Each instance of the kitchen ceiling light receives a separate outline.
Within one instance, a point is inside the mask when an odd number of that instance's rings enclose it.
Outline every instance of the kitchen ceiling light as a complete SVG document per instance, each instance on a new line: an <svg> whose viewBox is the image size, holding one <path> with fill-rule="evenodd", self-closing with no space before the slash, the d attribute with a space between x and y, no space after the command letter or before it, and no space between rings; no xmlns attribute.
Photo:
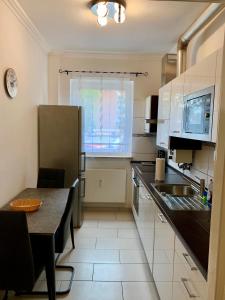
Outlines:
<svg viewBox="0 0 225 300"><path fill-rule="evenodd" d="M97 0L93 0L89 3L89 7L91 10L97 17L98 24L101 26L106 26L108 22L108 19L114 19L116 23L124 23L124 22L126 18L126 1L124 0L113 0L107 1Z"/></svg>
<svg viewBox="0 0 225 300"><path fill-rule="evenodd" d="M107 25L108 21L106 16L103 17L99 16L97 20L99 25L103 27Z"/></svg>
<svg viewBox="0 0 225 300"><path fill-rule="evenodd" d="M99 2L98 5L97 9L97 13L98 17L106 17L107 13L108 13L108 9L106 3L107 2Z"/></svg>

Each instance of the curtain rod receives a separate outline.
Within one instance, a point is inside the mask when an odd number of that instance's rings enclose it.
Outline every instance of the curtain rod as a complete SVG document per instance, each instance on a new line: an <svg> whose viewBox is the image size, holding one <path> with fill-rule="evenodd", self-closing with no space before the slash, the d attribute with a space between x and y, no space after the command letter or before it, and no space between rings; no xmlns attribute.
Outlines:
<svg viewBox="0 0 225 300"><path fill-rule="evenodd" d="M115 72L111 71L113 72L105 71L93 71L77 70L73 70L75 71L69 70L65 70L59 69L59 73L61 74L65 73L65 74L69 75L69 73L78 73L95 74L109 74L126 75L135 75L136 77L140 76L144 76L146 77L150 74L147 72Z"/></svg>

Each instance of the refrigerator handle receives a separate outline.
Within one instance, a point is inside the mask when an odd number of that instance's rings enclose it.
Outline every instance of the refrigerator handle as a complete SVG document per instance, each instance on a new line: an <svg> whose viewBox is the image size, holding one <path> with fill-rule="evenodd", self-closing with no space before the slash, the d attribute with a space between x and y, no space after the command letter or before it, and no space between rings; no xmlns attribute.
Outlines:
<svg viewBox="0 0 225 300"><path fill-rule="evenodd" d="M86 177L85 179L84 177L80 179L80 184L81 182L80 187L81 185L80 193L80 197L83 198L85 197L86 189Z"/></svg>
<svg viewBox="0 0 225 300"><path fill-rule="evenodd" d="M83 160L82 167L84 168L81 168L81 172L85 172L86 170L86 152L81 152L81 159L83 156Z"/></svg>

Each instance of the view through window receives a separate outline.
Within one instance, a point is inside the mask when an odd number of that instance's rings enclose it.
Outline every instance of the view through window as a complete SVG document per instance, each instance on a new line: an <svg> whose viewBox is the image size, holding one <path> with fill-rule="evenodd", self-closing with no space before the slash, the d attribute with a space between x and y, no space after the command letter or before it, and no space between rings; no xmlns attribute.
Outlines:
<svg viewBox="0 0 225 300"><path fill-rule="evenodd" d="M87 155L102 156L131 156L132 133L133 97L133 81L123 78L119 79L109 78L89 78L85 77L83 78L71 79L70 84L70 101L71 105L77 105L82 106L84 111L83 116L83 147Z"/></svg>

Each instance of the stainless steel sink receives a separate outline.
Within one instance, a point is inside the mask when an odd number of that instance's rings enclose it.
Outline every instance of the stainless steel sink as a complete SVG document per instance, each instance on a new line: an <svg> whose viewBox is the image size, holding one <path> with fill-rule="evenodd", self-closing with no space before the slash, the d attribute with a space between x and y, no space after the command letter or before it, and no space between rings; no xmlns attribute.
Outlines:
<svg viewBox="0 0 225 300"><path fill-rule="evenodd" d="M155 185L155 187L158 192L167 194L175 196L194 196L197 192L189 185L181 185L165 184L161 184L159 185Z"/></svg>
<svg viewBox="0 0 225 300"><path fill-rule="evenodd" d="M164 202L168 207L169 209L174 210L209 210L208 206L203 204L200 197L198 193L195 189L193 189L191 185L163 184L155 184L154 186L156 190Z"/></svg>

